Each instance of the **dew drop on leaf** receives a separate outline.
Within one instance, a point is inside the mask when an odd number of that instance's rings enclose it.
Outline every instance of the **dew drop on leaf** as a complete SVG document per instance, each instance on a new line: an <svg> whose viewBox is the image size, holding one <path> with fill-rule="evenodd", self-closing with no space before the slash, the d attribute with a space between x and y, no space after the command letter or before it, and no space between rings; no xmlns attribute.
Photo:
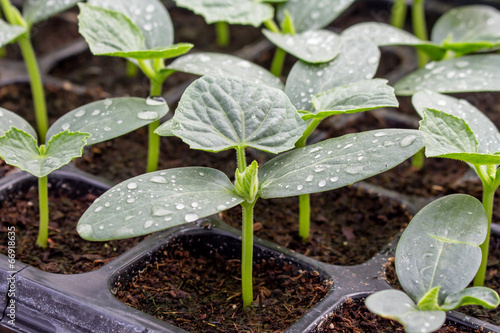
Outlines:
<svg viewBox="0 0 500 333"><path fill-rule="evenodd" d="M326 181L325 180L321 180L318 184L319 187L323 187L326 186Z"/></svg>
<svg viewBox="0 0 500 333"><path fill-rule="evenodd" d="M167 183L167 179L165 177L161 176L151 176L153 177L149 178L149 181L154 183L158 183L162 184Z"/></svg>
<svg viewBox="0 0 500 333"><path fill-rule="evenodd" d="M337 176L330 178L330 181L333 182L337 182L339 179L339 177Z"/></svg>
<svg viewBox="0 0 500 333"><path fill-rule="evenodd" d="M157 105L161 105L166 104L166 101L160 96L149 96L146 100L146 104L149 105L153 106Z"/></svg>
<svg viewBox="0 0 500 333"><path fill-rule="evenodd" d="M103 104L106 106L110 106L113 102L111 99L107 98L103 101Z"/></svg>
<svg viewBox="0 0 500 333"><path fill-rule="evenodd" d="M148 220L146 221L145 221L144 225L144 229L148 229L149 228L153 225L153 221L152 220Z"/></svg>
<svg viewBox="0 0 500 333"><path fill-rule="evenodd" d="M64 131L69 129L70 128L70 124L68 123L63 123L61 126L62 130L64 130Z"/></svg>
<svg viewBox="0 0 500 333"><path fill-rule="evenodd" d="M179 203L177 204L176 205L176 209L180 210L184 209L185 206L183 205L185 204Z"/></svg>
<svg viewBox="0 0 500 333"><path fill-rule="evenodd" d="M128 189L136 189L138 186L139 185L135 182L130 182L127 186Z"/></svg>
<svg viewBox="0 0 500 333"><path fill-rule="evenodd" d="M137 118L144 120L153 120L158 118L158 113L153 111L142 111L137 114Z"/></svg>
<svg viewBox="0 0 500 333"><path fill-rule="evenodd" d="M172 212L168 210L164 207L160 206L153 206L152 209L152 216L163 216L170 215Z"/></svg>
<svg viewBox="0 0 500 333"><path fill-rule="evenodd" d="M297 191L298 189L299 191L303 189L303 185L298 185L297 187Z"/></svg>
<svg viewBox="0 0 500 333"><path fill-rule="evenodd" d="M400 141L400 146L404 148L409 146L415 141L416 137L415 135L410 135L404 138Z"/></svg>
<svg viewBox="0 0 500 333"><path fill-rule="evenodd" d="M190 214L186 214L184 219L185 219L186 222L192 222L198 219L198 215L194 213L188 213Z"/></svg>
<svg viewBox="0 0 500 333"><path fill-rule="evenodd" d="M77 113L76 111L74 116L77 118L82 117L84 114L85 116L86 111L82 109L83 110L78 110Z"/></svg>

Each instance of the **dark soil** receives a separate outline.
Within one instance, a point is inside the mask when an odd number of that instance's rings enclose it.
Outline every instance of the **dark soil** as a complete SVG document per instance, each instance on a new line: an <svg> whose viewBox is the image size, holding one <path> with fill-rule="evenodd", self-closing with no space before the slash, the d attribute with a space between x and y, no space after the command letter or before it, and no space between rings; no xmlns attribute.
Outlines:
<svg viewBox="0 0 500 333"><path fill-rule="evenodd" d="M402 325L395 321L382 318L374 314L367 309L364 304L364 299L353 300L348 298L339 309L333 313L312 332L317 333L331 333L335 332L342 333L360 333L364 332L397 333L404 333L405 331ZM479 333L483 331L472 329L447 321L442 328L435 332L440 333L465 332Z"/></svg>
<svg viewBox="0 0 500 333"><path fill-rule="evenodd" d="M227 259L219 254L211 256L195 256L181 247L175 247L167 251L165 259L152 264L145 272L120 288L116 294L122 302L172 324L192 332L280 332L292 324L327 293L329 282L322 282L318 272L298 269L287 263L281 263L272 258L264 261L254 263L253 281L254 285L254 301L246 311L242 309L240 273L240 259Z"/></svg>
<svg viewBox="0 0 500 333"><path fill-rule="evenodd" d="M304 243L298 235L298 198L259 200L255 208L255 219L254 230L256 236L265 239L323 262L341 265L352 265L364 263L385 248L392 238L405 228L409 222L411 217L403 205L393 200L367 193L362 190L350 187L346 187L337 190L311 195L311 235L308 242ZM236 228L241 228L241 211L238 206L222 214L223 220Z"/></svg>
<svg viewBox="0 0 500 333"><path fill-rule="evenodd" d="M80 184L76 185L70 182L51 181L49 189L49 242L47 250L34 245L38 235L39 220L37 187L33 185L19 191L14 191L0 201L0 233L6 235L9 227L14 226L16 233L16 260L36 267L44 271L55 273L68 274L82 273L96 269L100 267L139 242L143 238L105 242L90 242L82 239L76 231L76 224L83 213L98 196L105 191L94 188L86 188ZM7 254L7 242L0 242L0 253Z"/></svg>

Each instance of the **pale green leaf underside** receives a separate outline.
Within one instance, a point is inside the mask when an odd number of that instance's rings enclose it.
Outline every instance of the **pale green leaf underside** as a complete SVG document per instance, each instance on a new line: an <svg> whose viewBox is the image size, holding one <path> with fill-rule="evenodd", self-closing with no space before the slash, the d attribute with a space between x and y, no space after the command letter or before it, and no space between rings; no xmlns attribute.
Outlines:
<svg viewBox="0 0 500 333"><path fill-rule="evenodd" d="M471 196L462 194L454 194L436 200L425 207L414 217L400 238L396 252L396 269L400 283L411 298L418 301L433 288L440 286L438 303L442 304L447 296L465 288L474 277L481 261L481 250L478 246L485 240L487 229L487 219L485 211L480 201Z"/></svg>
<svg viewBox="0 0 500 333"><path fill-rule="evenodd" d="M23 17L30 26L34 24L42 21L56 14L72 7L76 4L82 0L44 0L46 1L38 0L25 0L23 7Z"/></svg>
<svg viewBox="0 0 500 333"><path fill-rule="evenodd" d="M350 134L337 138L329 139L307 147L299 148L276 157L266 163L259 172L259 180L261 185L260 196L264 198L286 197L319 192L335 189L348 185L390 169L412 156L424 146L424 136L417 130L389 129L388 130L372 131L363 132L358 134Z"/></svg>
<svg viewBox="0 0 500 333"><path fill-rule="evenodd" d="M396 320L405 326L405 332L421 332L423 333L432 332L440 328L444 323L446 319L446 313L443 311L422 311L417 308L411 298L401 291L389 289L378 292L367 297L365 304L370 311L385 318Z"/></svg>
<svg viewBox="0 0 500 333"><path fill-rule="evenodd" d="M455 92L490 91L496 91L500 90L500 63L500 55L491 54L485 55L470 55L452 59L436 62L432 62L399 80L394 86L397 95L411 95L421 90L430 90L438 92L450 93Z"/></svg>
<svg viewBox="0 0 500 333"><path fill-rule="evenodd" d="M0 108L0 136L3 136L5 132L6 132L12 127L16 128L28 133L35 138L37 137L37 133L29 123L25 119L13 112L3 108Z"/></svg>
<svg viewBox="0 0 500 333"><path fill-rule="evenodd" d="M482 112L465 100L445 95L430 91L417 92L412 98L412 102L417 112L423 117L423 107L439 110L454 116L464 119L474 134L479 144L477 152L481 153L496 152L500 152L500 134L498 130L491 120Z"/></svg>
<svg viewBox="0 0 500 333"><path fill-rule="evenodd" d="M272 43L301 60L310 63L323 63L333 60L339 53L342 47L340 37L336 34L328 30L317 30L307 31L293 35L277 33L272 32L264 28L263 33Z"/></svg>
<svg viewBox="0 0 500 333"><path fill-rule="evenodd" d="M2 47L12 42L26 31L24 27L17 25L12 25L5 22L4 20L0 19L0 47Z"/></svg>
<svg viewBox="0 0 500 333"><path fill-rule="evenodd" d="M331 115L340 114L344 114L359 112L385 107L397 107L399 104L394 94L394 89L387 84L387 80L381 79L374 79L370 80L366 80L335 88L326 92L314 96L312 101L315 109L312 113L303 115L302 119L319 118L323 118Z"/></svg>
<svg viewBox="0 0 500 333"><path fill-rule="evenodd" d="M133 97L123 97L119 98L110 98L90 103L67 113L57 120L49 129L47 133L47 138L50 138L60 132L65 130L85 132L90 133L91 137L87 140L87 144L93 144L105 141L125 134L161 118L168 113L168 107L165 103L150 99L146 99Z"/></svg>
<svg viewBox="0 0 500 333"><path fill-rule="evenodd" d="M230 0L174 0L179 7L187 8L204 17L207 23L226 22L233 24L251 25L258 27L265 21L273 18L274 14L274 10L272 6L252 0L240 0L236 1Z"/></svg>
<svg viewBox="0 0 500 333"><path fill-rule="evenodd" d="M68 163L73 159L82 155L88 133L72 132L64 131L55 136L47 143L45 153L42 155L34 137L23 131L13 128L4 134L0 139L0 157L6 161L6 163L17 167L32 174L37 177L43 177L49 174L53 171Z"/></svg>
<svg viewBox="0 0 500 333"><path fill-rule="evenodd" d="M145 40L145 48L148 50L159 48L165 48L173 44L174 38L174 34L173 25L169 14L162 2L158 0L88 0L89 4L101 7L122 13L134 23L140 30Z"/></svg>
<svg viewBox="0 0 500 333"><path fill-rule="evenodd" d="M446 298L442 308L446 311L455 309L461 306L470 305L479 305L486 308L491 309L496 308L500 302L498 294L493 290L489 288L483 287L471 287L450 295Z"/></svg>
<svg viewBox="0 0 500 333"><path fill-rule="evenodd" d="M84 239L100 241L133 237L150 233L193 221L233 207L244 201L235 192L234 186L224 173L214 169L201 167L186 167L154 172L135 177L125 181L113 187L96 200L83 215L77 225L77 230Z"/></svg>
<svg viewBox="0 0 500 333"><path fill-rule="evenodd" d="M93 54L100 55L115 56L127 58L131 58L140 60L149 59L168 59L172 58L177 57L186 53L193 47L193 44L185 43L179 43L166 47L148 50L128 51L121 51L105 53L95 53Z"/></svg>
<svg viewBox="0 0 500 333"><path fill-rule="evenodd" d="M220 75L240 77L253 82L266 85L283 91L284 87L280 80L266 69L253 63L235 56L217 53L203 52L185 55L174 60L171 64L167 66L167 70L172 70L199 75Z"/></svg>
<svg viewBox="0 0 500 333"><path fill-rule="evenodd" d="M313 96L337 87L364 80L373 78L377 69L380 57L380 52L377 46L368 39L363 37L359 38L342 38L342 49L338 56L330 62L317 65L309 64L299 61L293 66L287 79L285 91L295 107L299 110L312 111L312 101Z"/></svg>
<svg viewBox="0 0 500 333"><path fill-rule="evenodd" d="M278 17L281 23L284 19L285 15L285 10L289 12L295 28L297 32L301 32L318 29L325 27L335 20L338 16L354 2L354 0L310 0L306 1L300 0L289 0L278 7Z"/></svg>
<svg viewBox="0 0 500 333"><path fill-rule="evenodd" d="M250 147L274 153L292 149L304 130L306 125L286 96L281 90L275 89L234 77L210 76L203 76L188 87L182 97L176 110L172 125L170 130L193 148L215 152L233 148L239 148Z"/></svg>

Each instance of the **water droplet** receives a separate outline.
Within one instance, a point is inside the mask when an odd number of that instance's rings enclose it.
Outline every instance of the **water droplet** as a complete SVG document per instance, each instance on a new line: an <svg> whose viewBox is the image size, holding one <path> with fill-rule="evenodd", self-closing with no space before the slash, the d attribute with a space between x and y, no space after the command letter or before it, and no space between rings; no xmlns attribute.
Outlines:
<svg viewBox="0 0 500 333"><path fill-rule="evenodd" d="M176 209L181 210L185 208L184 204L180 203L177 203L176 205Z"/></svg>
<svg viewBox="0 0 500 333"><path fill-rule="evenodd" d="M145 220L144 227L146 229L150 228L153 224L153 221L151 220L147 220L146 222Z"/></svg>
<svg viewBox="0 0 500 333"><path fill-rule="evenodd" d="M62 130L65 131L69 129L70 128L70 124L68 123L63 123L61 126Z"/></svg>
<svg viewBox="0 0 500 333"><path fill-rule="evenodd" d="M95 208L94 212L96 212L96 213L101 211L103 208L103 206L97 206L99 207Z"/></svg>
<svg viewBox="0 0 500 333"><path fill-rule="evenodd" d="M310 182L314 179L314 176L312 175L308 175L306 179L305 180L305 181Z"/></svg>
<svg viewBox="0 0 500 333"><path fill-rule="evenodd" d="M198 203L194 202L190 205L194 208L196 208L200 205Z"/></svg>
<svg viewBox="0 0 500 333"><path fill-rule="evenodd" d="M77 113L76 111L74 116L78 118L84 116L86 112L85 110L81 109L82 110L78 110Z"/></svg>
<svg viewBox="0 0 500 333"><path fill-rule="evenodd" d="M153 111L142 111L137 114L137 118L144 120L153 120L158 118L159 116L157 112Z"/></svg>
<svg viewBox="0 0 500 333"><path fill-rule="evenodd" d="M343 149L345 149L349 148L353 146L353 144L348 144L344 146Z"/></svg>
<svg viewBox="0 0 500 333"><path fill-rule="evenodd" d="M149 105L154 106L158 105L162 105L166 104L166 101L160 96L149 96L146 100L146 104Z"/></svg>
<svg viewBox="0 0 500 333"><path fill-rule="evenodd" d="M128 203L132 203L136 201L136 199L134 198L129 198L125 201Z"/></svg>
<svg viewBox="0 0 500 333"><path fill-rule="evenodd" d="M333 182L337 182L339 179L339 177L337 176L335 176L329 179L331 180L329 181Z"/></svg>
<svg viewBox="0 0 500 333"><path fill-rule="evenodd" d="M297 187L297 191L298 189L299 191L303 189L303 185L298 185Z"/></svg>
<svg viewBox="0 0 500 333"><path fill-rule="evenodd" d="M107 132L111 131L112 128L108 127L110 126L106 126L103 128L105 132L106 130Z"/></svg>
<svg viewBox="0 0 500 333"><path fill-rule="evenodd" d="M373 135L376 137L380 137L386 135L386 133L384 132L378 132Z"/></svg>
<svg viewBox="0 0 500 333"><path fill-rule="evenodd" d="M149 178L149 181L154 183L158 183L162 184L167 183L167 179L165 177L161 176L151 176L153 177Z"/></svg>
<svg viewBox="0 0 500 333"><path fill-rule="evenodd" d="M220 211L221 211L226 209L227 207L226 206L221 204L222 205L219 205L215 208Z"/></svg>
<svg viewBox="0 0 500 333"><path fill-rule="evenodd" d="M312 148L308 151L311 153L316 152L322 149L322 147L315 147L313 148Z"/></svg>
<svg viewBox="0 0 500 333"><path fill-rule="evenodd" d="M460 60L455 63L455 66L459 68L464 68L468 66L469 66L469 62L468 61Z"/></svg>
<svg viewBox="0 0 500 333"><path fill-rule="evenodd" d="M250 62L242 60L243 61L239 61L236 65L243 68L250 68L251 66Z"/></svg>
<svg viewBox="0 0 500 333"><path fill-rule="evenodd" d="M101 111L97 109L95 110L90 114L93 116L98 115L100 112Z"/></svg>
<svg viewBox="0 0 500 333"><path fill-rule="evenodd" d="M110 98L106 98L103 102L104 105L106 106L110 106L113 102Z"/></svg>
<svg viewBox="0 0 500 333"><path fill-rule="evenodd" d="M100 228L98 229L103 230L104 228L104 226L102 225L98 227Z"/></svg>
<svg viewBox="0 0 500 333"><path fill-rule="evenodd" d="M145 10L147 11L145 12L152 13L154 10L155 9L153 4L148 4L150 5L146 6Z"/></svg>
<svg viewBox="0 0 500 333"><path fill-rule="evenodd" d="M416 135L410 135L404 138L400 141L400 146L404 148L410 146L415 140L417 138Z"/></svg>
<svg viewBox="0 0 500 333"><path fill-rule="evenodd" d="M360 161L364 159L364 156L360 156L356 159L358 159L358 161Z"/></svg>
<svg viewBox="0 0 500 333"><path fill-rule="evenodd" d="M326 181L325 180L321 180L318 184L319 187L323 187L326 186Z"/></svg>
<svg viewBox="0 0 500 333"><path fill-rule="evenodd" d="M186 214L184 219L185 219L186 222L192 222L198 219L198 215L194 213L188 213L190 214Z"/></svg>
<svg viewBox="0 0 500 333"><path fill-rule="evenodd" d="M200 177L201 176L204 176L204 173L203 172L199 172Z"/></svg>
<svg viewBox="0 0 500 333"><path fill-rule="evenodd" d="M358 174L361 170L362 172L363 166L349 166L345 168L345 172L349 173L350 174Z"/></svg>
<svg viewBox="0 0 500 333"><path fill-rule="evenodd" d="M127 186L128 189L136 189L138 186L139 185L135 182L130 182Z"/></svg>
<svg viewBox="0 0 500 333"><path fill-rule="evenodd" d="M151 215L154 216L163 216L170 215L172 212L164 207L160 206L153 206Z"/></svg>
<svg viewBox="0 0 500 333"><path fill-rule="evenodd" d="M151 23L146 23L143 25L143 29L146 31L151 31L153 27Z"/></svg>

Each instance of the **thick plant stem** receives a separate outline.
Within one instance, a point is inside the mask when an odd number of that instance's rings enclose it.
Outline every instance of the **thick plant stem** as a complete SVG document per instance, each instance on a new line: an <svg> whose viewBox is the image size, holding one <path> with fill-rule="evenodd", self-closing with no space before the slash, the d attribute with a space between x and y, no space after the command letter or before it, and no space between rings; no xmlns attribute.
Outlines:
<svg viewBox="0 0 500 333"><path fill-rule="evenodd" d="M230 31L228 22L224 22L220 21L222 22L216 22L215 24L216 40L218 46L221 47L226 47L229 45L230 41Z"/></svg>
<svg viewBox="0 0 500 333"><path fill-rule="evenodd" d="M48 243L48 226L49 222L48 199L48 193L47 176L38 178L39 209L39 231L38 236L35 244L43 248L46 248Z"/></svg>
<svg viewBox="0 0 500 333"><path fill-rule="evenodd" d="M282 49L278 47L275 52L273 60L271 66L271 73L275 75L276 77L280 77L282 73L284 63L286 55L286 52Z"/></svg>
<svg viewBox="0 0 500 333"><path fill-rule="evenodd" d="M422 40L426 41L428 40L428 36L426 24L425 13L425 7L424 9L425 0L414 0L412 11L412 19L413 31L416 37ZM420 68L425 66L428 62L428 58L426 54L420 51L417 51L418 65Z"/></svg>
<svg viewBox="0 0 500 333"><path fill-rule="evenodd" d="M243 306L244 309L253 302L253 283L252 279L253 261L253 211L256 201L249 203L245 201L241 204L242 210L242 248L241 271L242 294Z"/></svg>
<svg viewBox="0 0 500 333"><path fill-rule="evenodd" d="M303 195L299 195L299 235L305 243L308 239L310 234L310 194L305 194Z"/></svg>
<svg viewBox="0 0 500 333"><path fill-rule="evenodd" d="M391 11L390 24L395 27L402 29L404 28L406 17L407 8L405 0L396 0L393 5Z"/></svg>
<svg viewBox="0 0 500 333"><path fill-rule="evenodd" d="M490 232L492 218L493 204L494 196L496 187L484 186L485 184L483 182L483 196L482 200L487 216L488 222L488 226L486 238L484 242L480 246L482 253L482 259L481 264L476 274L473 284L475 286L483 286L484 284L487 266L488 254L489 250Z"/></svg>
<svg viewBox="0 0 500 333"><path fill-rule="evenodd" d="M148 125L148 152L146 172L152 172L157 170L158 166L159 157L160 151L160 136L153 132L160 126L160 121L158 120L153 122ZM152 79L150 79L151 85L150 96L161 96L162 86L162 82Z"/></svg>

